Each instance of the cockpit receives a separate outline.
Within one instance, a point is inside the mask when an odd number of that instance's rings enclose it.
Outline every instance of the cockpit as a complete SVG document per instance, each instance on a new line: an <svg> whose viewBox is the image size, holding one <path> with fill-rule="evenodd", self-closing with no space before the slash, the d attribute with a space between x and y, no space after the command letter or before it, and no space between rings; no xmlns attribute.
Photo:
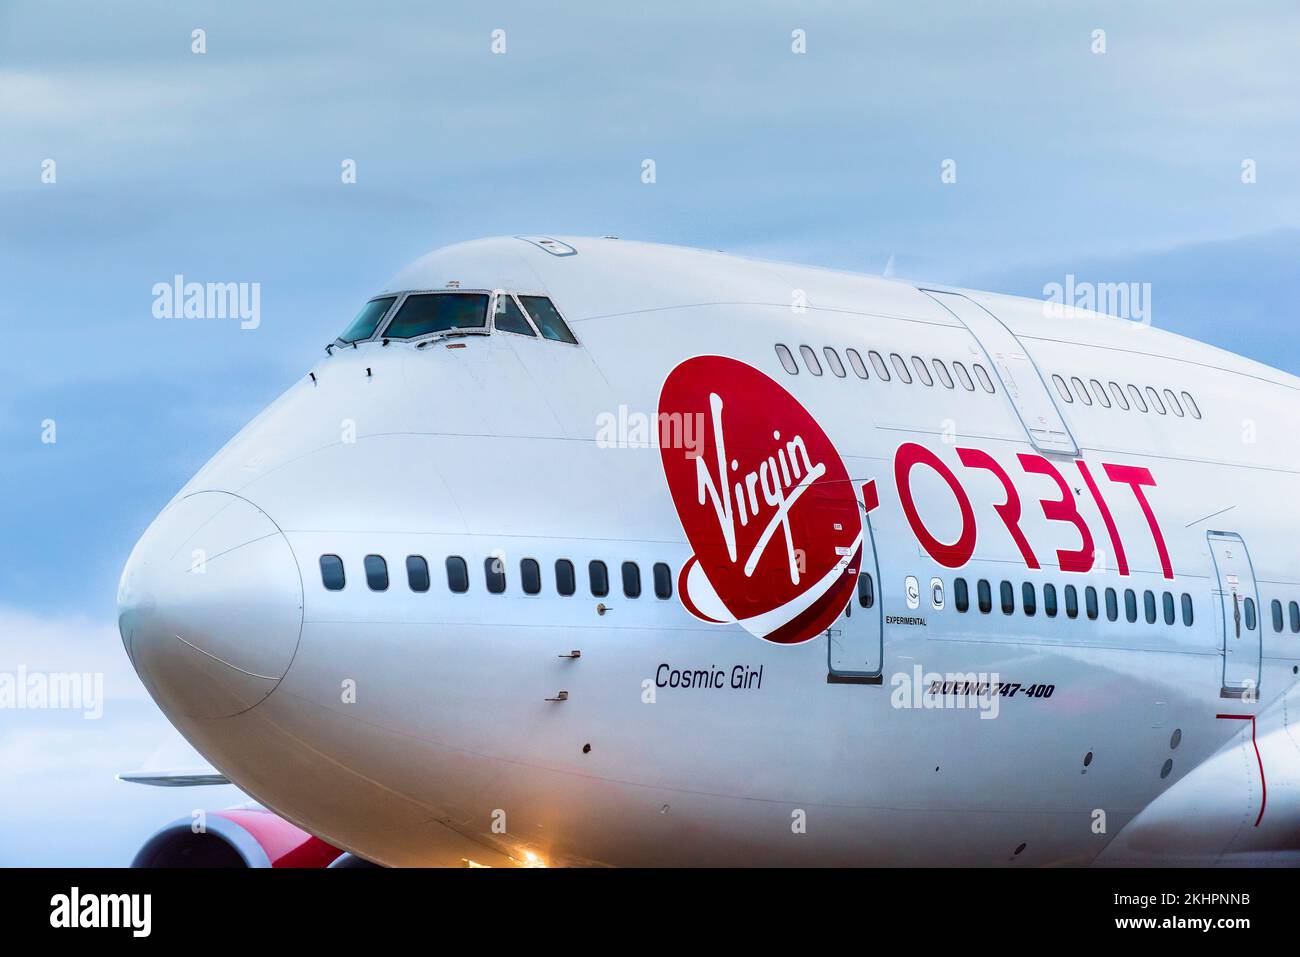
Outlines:
<svg viewBox="0 0 1300 957"><path fill-rule="evenodd" d="M543 339L576 346L579 342L549 297L506 291L446 290L442 291L413 291L378 297L367 302L334 345L351 345L372 340L415 342L419 345L436 337L500 333Z"/></svg>

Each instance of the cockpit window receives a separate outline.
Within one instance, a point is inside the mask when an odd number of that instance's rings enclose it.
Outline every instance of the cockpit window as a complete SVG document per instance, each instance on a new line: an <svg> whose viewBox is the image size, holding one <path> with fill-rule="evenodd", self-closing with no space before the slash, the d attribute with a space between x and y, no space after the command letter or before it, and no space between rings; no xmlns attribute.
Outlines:
<svg viewBox="0 0 1300 957"><path fill-rule="evenodd" d="M384 337L390 339L408 339L435 333L464 329L486 330L489 295L465 293L409 294L384 333Z"/></svg>
<svg viewBox="0 0 1300 957"><path fill-rule="evenodd" d="M533 337L537 336L524 314L512 296L506 293L497 293L494 323L496 330Z"/></svg>
<svg viewBox="0 0 1300 957"><path fill-rule="evenodd" d="M344 333L339 337L340 341L347 343L368 339L374 332L385 315L395 301L397 297L387 297L369 301L365 304Z"/></svg>
<svg viewBox="0 0 1300 957"><path fill-rule="evenodd" d="M557 311L549 298L537 296L519 296L520 300L544 337L551 340L577 345L577 340Z"/></svg>

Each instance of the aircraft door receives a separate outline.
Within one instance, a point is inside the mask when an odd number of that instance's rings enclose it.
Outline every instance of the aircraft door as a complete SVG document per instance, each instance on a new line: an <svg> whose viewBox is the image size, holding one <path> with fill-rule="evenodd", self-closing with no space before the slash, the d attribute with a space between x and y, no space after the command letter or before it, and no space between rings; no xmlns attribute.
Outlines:
<svg viewBox="0 0 1300 957"><path fill-rule="evenodd" d="M962 294L926 289L921 289L964 324L988 357L992 366L1026 431L1030 443L1040 451L1078 456L1078 448L1039 370L1018 339L1007 326L987 309Z"/></svg>
<svg viewBox="0 0 1300 957"><path fill-rule="evenodd" d="M828 663L831 679L852 682L878 678L882 672L883 612L879 586L880 578L869 514L864 516L862 559L856 571L857 585L844 611L828 631Z"/></svg>
<svg viewBox="0 0 1300 957"><path fill-rule="evenodd" d="M1223 636L1221 649L1223 658L1221 697L1252 698L1257 696L1262 652L1262 623L1255 577L1247 549L1241 536L1236 533L1209 531L1208 540L1216 571L1213 598L1219 609Z"/></svg>

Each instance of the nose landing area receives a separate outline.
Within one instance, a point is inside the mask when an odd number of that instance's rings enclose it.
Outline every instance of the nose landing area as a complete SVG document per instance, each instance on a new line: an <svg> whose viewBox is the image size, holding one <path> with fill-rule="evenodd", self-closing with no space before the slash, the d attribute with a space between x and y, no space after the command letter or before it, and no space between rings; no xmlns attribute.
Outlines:
<svg viewBox="0 0 1300 957"><path fill-rule="evenodd" d="M119 591L119 625L125 646L142 681L163 710L202 718L227 717L252 707L269 695L288 669L298 646L303 620L303 592L298 566L286 537L266 514L243 498L223 492L205 490L173 503L155 520L135 548L124 571Z"/></svg>

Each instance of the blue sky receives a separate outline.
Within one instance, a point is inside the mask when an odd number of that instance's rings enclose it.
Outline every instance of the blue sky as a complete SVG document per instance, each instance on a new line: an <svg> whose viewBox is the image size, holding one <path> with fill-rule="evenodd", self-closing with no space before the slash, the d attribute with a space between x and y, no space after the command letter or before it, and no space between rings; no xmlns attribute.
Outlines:
<svg viewBox="0 0 1300 957"><path fill-rule="evenodd" d="M177 761L185 752L134 678L116 635L114 597L121 564L151 517L220 444L303 371L370 293L407 261L438 245L491 234L615 234L879 273L893 255L895 275L1031 295L1070 272L1083 280L1152 282L1153 322L1300 373L1295 317L1300 263L1300 9L1289 3L892 3L769 3L669 4L136 2L129 5L6 0L0 10L0 311L6 338L0 366L0 666L103 671L109 703L98 722L63 712L0 712L0 863L125 863L146 834L171 818L232 801L233 790L163 792L115 783L114 771ZM261 283L262 325L154 319L151 287L180 273L192 280ZM56 420L58 443L41 444L42 420ZM342 160L356 160L357 183L340 183ZM807 54L791 53L793 29L806 30ZM206 30L207 53L190 52L193 29ZM641 183L642 160L656 161L657 182ZM940 182L943 160L956 160L957 182ZM1257 183L1241 183L1243 160L1256 161ZM1106 53L1091 52L1093 30L1106 30ZM506 53L490 52L494 29L505 30ZM44 160L56 161L56 183L40 182Z"/></svg>

